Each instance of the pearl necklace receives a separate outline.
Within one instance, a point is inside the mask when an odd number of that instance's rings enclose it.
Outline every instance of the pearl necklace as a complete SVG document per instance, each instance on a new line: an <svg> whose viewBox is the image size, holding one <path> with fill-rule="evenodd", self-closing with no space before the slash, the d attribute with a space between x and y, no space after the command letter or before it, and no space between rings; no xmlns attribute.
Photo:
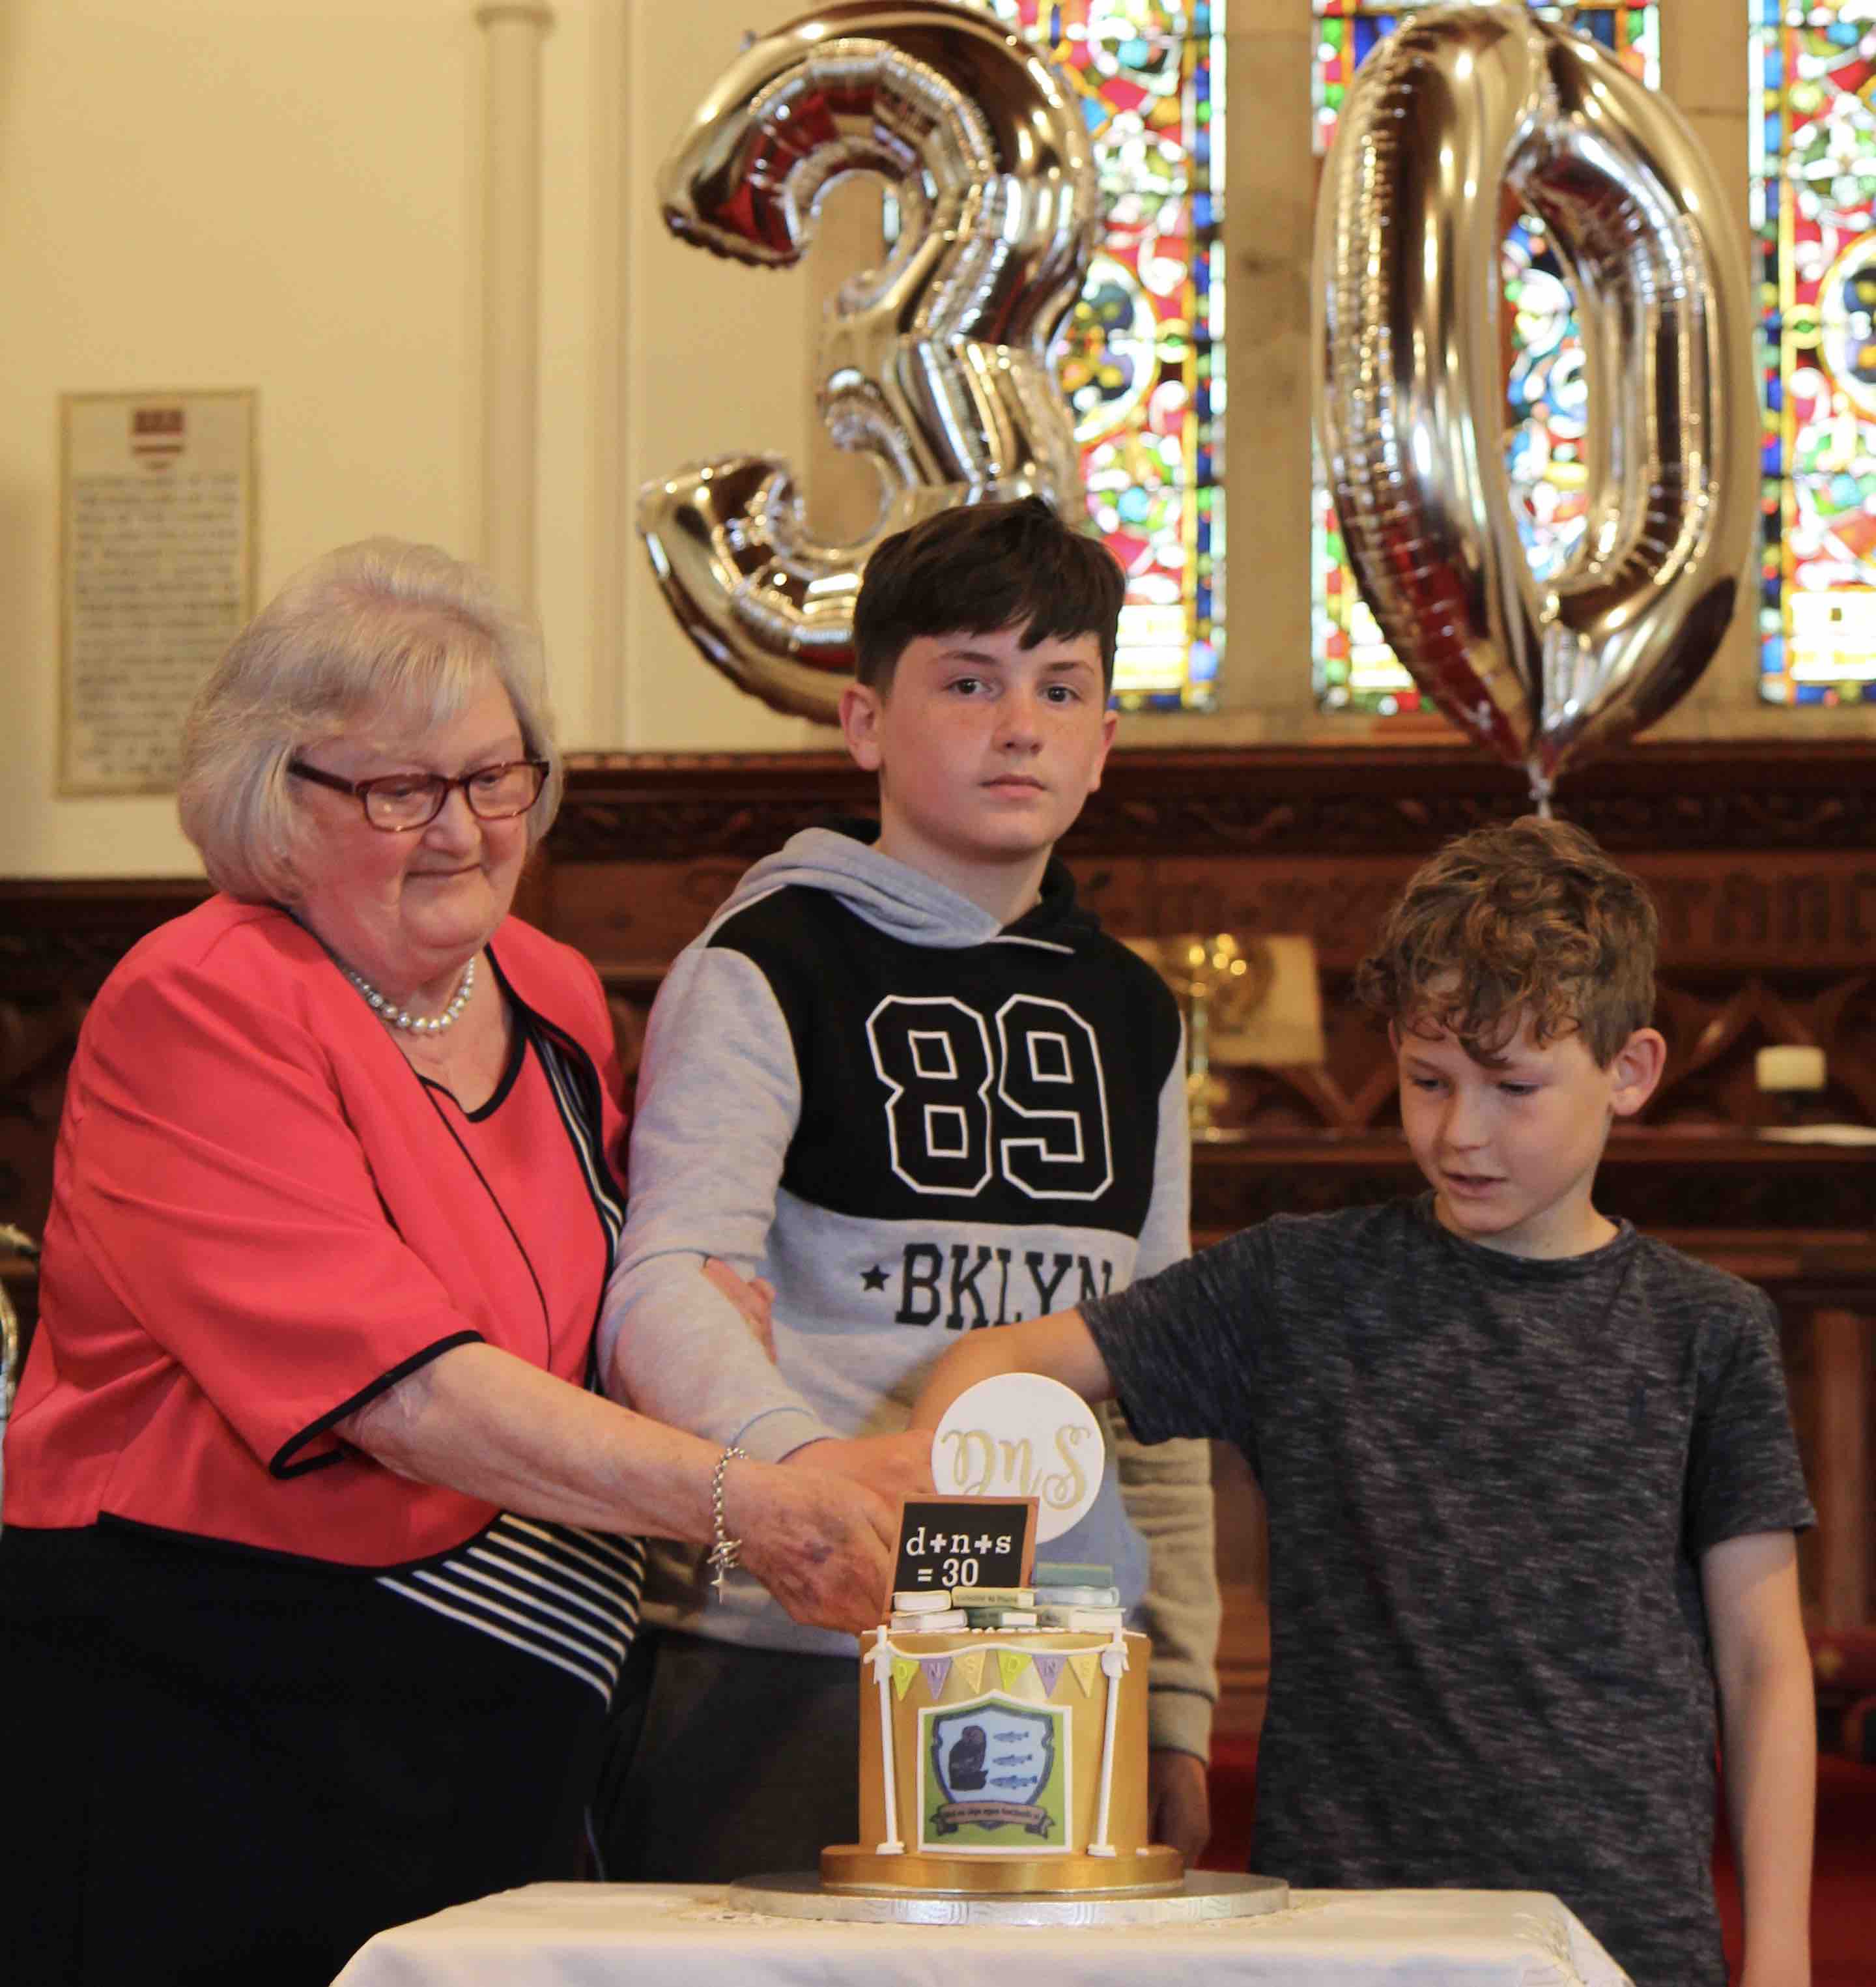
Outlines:
<svg viewBox="0 0 1876 1987"><path fill-rule="evenodd" d="M475 983L477 960L471 956L454 994L444 1012L432 1017L419 1017L393 1005L356 972L347 966L341 969L386 1025L420 1034L439 1034L452 1027L469 1000Z"/></svg>

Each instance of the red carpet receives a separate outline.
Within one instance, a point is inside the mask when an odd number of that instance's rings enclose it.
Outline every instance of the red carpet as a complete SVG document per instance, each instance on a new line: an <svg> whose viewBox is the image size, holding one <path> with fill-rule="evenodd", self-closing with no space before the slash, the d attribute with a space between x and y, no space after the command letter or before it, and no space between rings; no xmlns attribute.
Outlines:
<svg viewBox="0 0 1876 1987"><path fill-rule="evenodd" d="M1827 1753L1820 1760L1813 1907L1813 1987L1876 1987L1876 1768ZM1255 1741L1223 1739L1215 1744L1211 1779L1213 1833L1201 1867L1220 1871L1243 1870L1247 1864L1255 1799ZM1715 1868L1716 1888L1729 1952L1738 1964L1740 1918L1738 1889L1722 1822Z"/></svg>

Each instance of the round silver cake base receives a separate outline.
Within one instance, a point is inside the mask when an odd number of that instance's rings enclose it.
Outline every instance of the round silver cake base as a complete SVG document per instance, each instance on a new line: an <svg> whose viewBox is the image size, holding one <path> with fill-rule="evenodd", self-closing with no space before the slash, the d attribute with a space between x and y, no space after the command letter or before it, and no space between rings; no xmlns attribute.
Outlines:
<svg viewBox="0 0 1876 1987"><path fill-rule="evenodd" d="M816 1874L765 1874L735 1881L726 1887L727 1901L768 1915L852 1921L920 1925L985 1925L1051 1927L1165 1925L1249 1916L1286 1908L1290 1890L1284 1881L1247 1874L1196 1871L1188 1873L1178 1888L1149 1895L1089 1891L1051 1896L1010 1894L940 1895L901 1891L827 1891Z"/></svg>

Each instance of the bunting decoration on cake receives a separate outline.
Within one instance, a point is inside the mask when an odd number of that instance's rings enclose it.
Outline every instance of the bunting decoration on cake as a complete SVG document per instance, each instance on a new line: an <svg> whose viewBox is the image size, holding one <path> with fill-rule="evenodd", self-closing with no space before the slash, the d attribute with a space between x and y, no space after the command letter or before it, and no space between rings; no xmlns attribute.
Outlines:
<svg viewBox="0 0 1876 1987"><path fill-rule="evenodd" d="M980 1690L986 1660L994 1655L1003 1688L1014 1691L1027 1672L1033 1670L1044 1702L1055 1696L1065 1667L1071 1671L1083 1695L1094 1696L1097 1675L1119 1678L1129 1665L1123 1636L1117 1631L1110 1641L1095 1648L1073 1650L1034 1650L1007 1643L989 1641L977 1648L931 1655L909 1655L882 1634L865 1657L881 1683L889 1673L893 1696L903 1702L915 1677L922 1675L930 1702L940 1702L953 1675L967 1694Z"/></svg>

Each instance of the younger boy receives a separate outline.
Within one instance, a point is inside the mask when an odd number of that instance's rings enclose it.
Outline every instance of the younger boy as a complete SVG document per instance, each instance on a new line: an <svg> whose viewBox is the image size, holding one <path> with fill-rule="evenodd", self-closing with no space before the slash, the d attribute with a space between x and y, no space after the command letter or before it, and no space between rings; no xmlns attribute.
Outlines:
<svg viewBox="0 0 1876 1987"><path fill-rule="evenodd" d="M1189 1155L1179 1015L1161 980L1081 911L1052 848L1098 782L1116 720L1106 707L1123 577L1107 552L1034 499L950 511L885 541L869 561L854 616L858 673L841 707L849 749L879 781L880 824L807 830L751 871L663 983L647 1038L633 1135L629 1219L601 1333L609 1385L642 1410L751 1453L845 1469L930 1448L901 1434L921 1378L950 1338L1115 1289L1186 1253ZM798 1628L746 1578L717 1594L693 1551L658 1547L620 1719L629 1766L612 1776L602 1852L610 1877L708 1881L805 1867L856 1830L859 1673L852 1639ZM1204 1772L1217 1618L1207 1451L1194 1443L1149 1455L1121 1442L1120 1478L1048 1557L1113 1565L1124 1604L1143 1607L1155 1648L1151 1730L1159 1837L1195 1853L1206 1834ZM707 1253L773 1284L775 1364L767 1364L730 1305L700 1306L695 1268Z"/></svg>
<svg viewBox="0 0 1876 1987"><path fill-rule="evenodd" d="M1605 1218L1591 1203L1592 1179L1613 1120L1638 1112L1658 1082L1665 1047L1650 1020L1657 924L1645 889L1575 828L1530 818L1463 837L1415 875L1360 972L1359 990L1390 1025L1408 1142L1432 1191L1415 1200L1265 1222L1128 1291L955 1348L919 1401L914 1425L931 1425L961 1388L995 1370L1051 1372L1095 1399L1117 1394L1142 1439L1205 1434L1241 1446L1269 1505L1272 1676L1260 1753L1254 1867L1304 1886L1527 1887L1558 1892L1643 1987L1726 1981L1709 1876L1717 1683L1729 1801L1747 1904L1747 1982L1804 1981L1815 1736L1792 1533L1812 1521L1787 1415L1773 1307L1757 1289Z"/></svg>

